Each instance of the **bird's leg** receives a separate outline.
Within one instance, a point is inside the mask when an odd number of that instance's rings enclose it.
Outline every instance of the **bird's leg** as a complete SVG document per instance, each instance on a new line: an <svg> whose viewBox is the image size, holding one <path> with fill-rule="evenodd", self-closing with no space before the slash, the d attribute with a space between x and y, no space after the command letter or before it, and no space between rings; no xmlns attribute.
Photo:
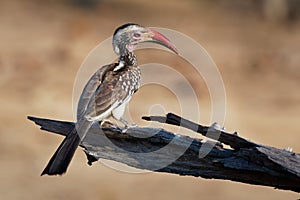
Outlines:
<svg viewBox="0 0 300 200"><path fill-rule="evenodd" d="M121 122L124 126L123 130L122 128L122 133L125 133L128 129L128 128L132 127L136 127L137 125L133 123L128 122L128 121L121 117L118 119L114 118L118 121Z"/></svg>
<svg viewBox="0 0 300 200"><path fill-rule="evenodd" d="M135 127L137 127L137 124L128 122L128 121L121 117L119 120L120 122L124 124L126 128Z"/></svg>
<svg viewBox="0 0 300 200"><path fill-rule="evenodd" d="M114 110L112 112L112 117L117 121L121 122L124 126L123 130L122 128L122 133L125 133L126 132L128 128L132 127L136 127L137 126L136 124L132 124L127 121L123 118L124 111L125 111L126 104L127 103L123 104Z"/></svg>

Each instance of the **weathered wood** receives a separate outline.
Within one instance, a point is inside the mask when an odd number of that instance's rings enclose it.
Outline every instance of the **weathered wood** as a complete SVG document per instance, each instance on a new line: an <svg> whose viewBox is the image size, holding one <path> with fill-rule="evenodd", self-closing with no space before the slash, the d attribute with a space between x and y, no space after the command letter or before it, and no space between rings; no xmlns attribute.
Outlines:
<svg viewBox="0 0 300 200"><path fill-rule="evenodd" d="M190 121L186 119L180 117L172 113L168 113L165 117L160 116L142 117L142 119L149 121L156 121L161 123L165 123L178 126L184 127L193 131L201 134L209 138L218 140L220 142L230 146L231 147L235 149L244 148L248 148L257 146L258 145L254 143L238 136L236 131L232 134L228 133L223 130L219 128L218 130L217 125L216 123L215 126L203 126Z"/></svg>
<svg viewBox="0 0 300 200"><path fill-rule="evenodd" d="M242 138L236 134L232 134L228 133L223 130L216 129L216 126L207 127L196 124L173 114L168 114L167 117L144 117L144 119L162 122L185 127L217 140L221 143L228 145L233 149L223 147L222 145L211 142L204 142L198 139L178 135L161 129L145 128L136 127L128 129L126 133L121 133L121 130L117 128L112 128L109 123L105 129L100 129L98 124L94 124L82 142L81 145L87 155L89 164L101 158L117 161L139 169L144 169L155 171L206 178L223 179L258 185L270 186L281 189L300 192L300 155L292 152L254 143ZM74 127L74 123L33 117L28 117L44 130L66 136Z"/></svg>

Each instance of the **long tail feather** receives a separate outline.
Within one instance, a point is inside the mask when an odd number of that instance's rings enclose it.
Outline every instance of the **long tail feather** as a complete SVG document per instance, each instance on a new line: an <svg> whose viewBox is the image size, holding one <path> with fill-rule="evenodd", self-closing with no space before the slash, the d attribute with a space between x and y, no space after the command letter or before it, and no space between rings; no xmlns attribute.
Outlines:
<svg viewBox="0 0 300 200"><path fill-rule="evenodd" d="M65 138L56 151L51 158L41 175L47 174L50 175L61 175L66 172L66 171L73 156L80 142L80 139L78 135L77 136L76 127L75 129L74 127L75 131L74 130L66 137Z"/></svg>
<svg viewBox="0 0 300 200"><path fill-rule="evenodd" d="M81 139L83 139L85 136L92 123L88 121L84 120L81 120L74 128L65 138L51 158L47 165L41 174L42 175L46 174L51 175L61 175L66 172L69 165L73 157L76 150L80 143ZM78 133L77 135L77 129L80 134L80 137Z"/></svg>

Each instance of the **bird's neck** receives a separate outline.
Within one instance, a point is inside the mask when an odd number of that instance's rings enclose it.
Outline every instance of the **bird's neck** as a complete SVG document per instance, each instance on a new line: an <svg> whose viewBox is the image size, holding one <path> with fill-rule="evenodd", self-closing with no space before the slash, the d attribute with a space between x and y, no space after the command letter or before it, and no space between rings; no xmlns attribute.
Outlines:
<svg viewBox="0 0 300 200"><path fill-rule="evenodd" d="M132 52L126 51L128 52L123 53L125 54L120 55L119 60L119 64L123 64L125 66L137 66L137 60L136 55Z"/></svg>

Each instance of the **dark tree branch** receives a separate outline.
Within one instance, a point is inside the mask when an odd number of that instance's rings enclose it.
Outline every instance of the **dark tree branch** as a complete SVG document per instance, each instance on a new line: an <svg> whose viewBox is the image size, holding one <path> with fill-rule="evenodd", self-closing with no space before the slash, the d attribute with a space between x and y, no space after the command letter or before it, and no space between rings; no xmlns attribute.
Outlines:
<svg viewBox="0 0 300 200"><path fill-rule="evenodd" d="M100 129L98 124L94 124L81 144L87 156L89 165L101 158L117 161L139 169L144 169L155 171L206 178L223 179L258 185L270 186L281 189L300 192L300 155L292 152L254 143L247 140L235 134L231 134L221 130L216 126L207 127L196 124L173 114L169 114L165 117L154 116L148 117L143 117L143 119L181 126L195 131L205 136L218 141L217 145L213 142L206 142L196 139L171 133L161 129L145 128L129 128L125 134L111 124L106 124L106 128ZM74 127L74 123L32 117L28 117L44 130L66 136ZM221 144L229 145L232 149L224 148Z"/></svg>
<svg viewBox="0 0 300 200"><path fill-rule="evenodd" d="M166 117L158 116L142 117L142 119L149 121L155 121L168 124L184 127L191 130L201 134L209 138L218 140L218 141L227 145L228 145L234 149L247 148L254 147L258 145L254 143L244 139L238 136L236 132L232 134L226 132L217 127L217 123L215 126L206 127L208 126L202 126L200 125L180 117L172 113L167 113Z"/></svg>

